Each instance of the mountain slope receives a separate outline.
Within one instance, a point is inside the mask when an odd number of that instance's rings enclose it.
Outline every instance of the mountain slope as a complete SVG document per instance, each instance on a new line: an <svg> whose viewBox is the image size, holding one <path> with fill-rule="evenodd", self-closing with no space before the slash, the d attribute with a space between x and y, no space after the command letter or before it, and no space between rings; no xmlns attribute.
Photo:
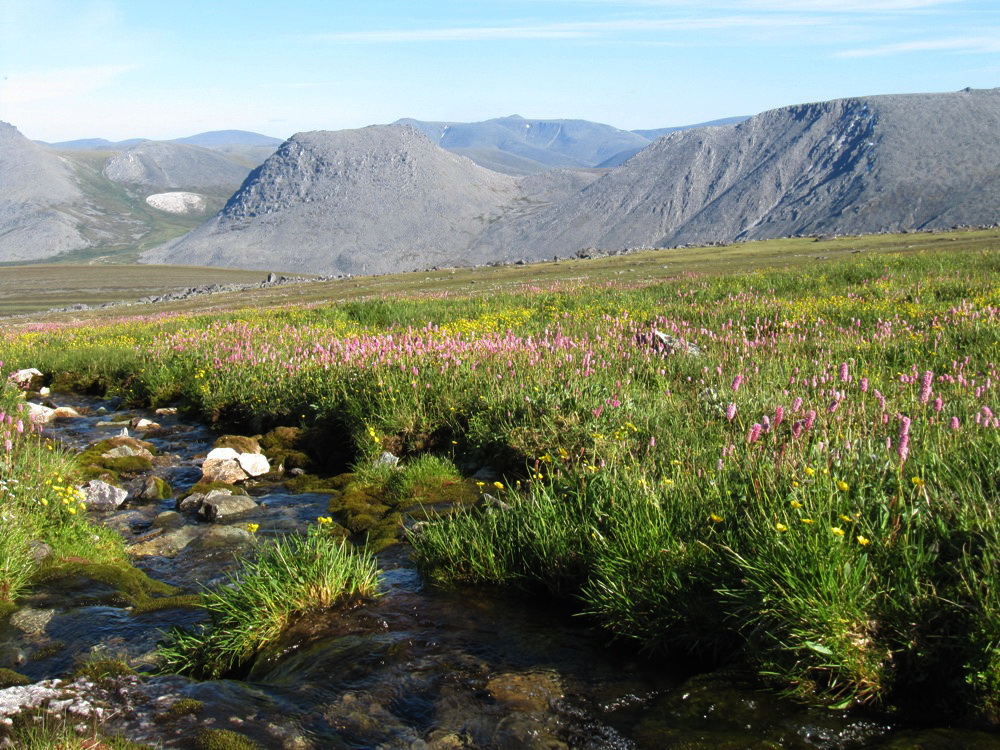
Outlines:
<svg viewBox="0 0 1000 750"><path fill-rule="evenodd" d="M14 126L0 122L0 262L34 260L86 246L86 241L77 226L78 216L85 208L84 196L75 181L71 165L53 153L27 139Z"/></svg>
<svg viewBox="0 0 1000 750"><path fill-rule="evenodd" d="M766 238L811 233L859 233L991 224L1000 219L1000 89L939 94L901 95L852 98L767 111L733 127L702 128L667 135L572 197L531 216L492 224L476 246L477 252L505 252L510 248L545 248L544 257L571 254L584 248L616 249Z"/></svg>
<svg viewBox="0 0 1000 750"><path fill-rule="evenodd" d="M485 258L468 256L468 249L485 227L511 206L519 194L512 178L486 170L467 160L441 150L413 128L396 125L330 132L320 131L297 134L283 144L273 156L251 174L218 215L190 235L143 255L143 261L334 273L379 273L447 264L482 262Z"/></svg>
<svg viewBox="0 0 1000 750"><path fill-rule="evenodd" d="M119 183L161 189L194 188L230 186L234 189L246 178L251 168L224 154L208 149L186 144L171 142L146 141L112 156L102 170L107 178Z"/></svg>

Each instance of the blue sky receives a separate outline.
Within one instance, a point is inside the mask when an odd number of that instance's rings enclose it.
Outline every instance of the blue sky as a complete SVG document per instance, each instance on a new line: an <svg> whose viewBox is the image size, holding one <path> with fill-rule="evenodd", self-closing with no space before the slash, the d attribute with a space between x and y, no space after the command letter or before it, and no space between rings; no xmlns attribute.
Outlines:
<svg viewBox="0 0 1000 750"><path fill-rule="evenodd" d="M527 0L290 0L268 3L225 0L0 0L0 116L30 137L52 141L88 137L173 138L208 130L236 128L285 137L300 130L349 128L407 118L471 121L512 114L544 118L582 118L630 129L683 125L798 103L858 95L1000 87L1000 1L982 0Z"/></svg>

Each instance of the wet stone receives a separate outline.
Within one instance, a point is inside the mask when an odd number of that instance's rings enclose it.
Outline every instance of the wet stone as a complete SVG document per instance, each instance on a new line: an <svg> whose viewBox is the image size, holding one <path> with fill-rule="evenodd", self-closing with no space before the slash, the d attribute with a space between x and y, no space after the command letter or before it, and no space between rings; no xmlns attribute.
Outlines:
<svg viewBox="0 0 1000 750"><path fill-rule="evenodd" d="M189 543L189 548L195 551L200 551L218 549L230 549L253 543L253 534L246 530L235 526L220 526L208 527L202 531Z"/></svg>
<svg viewBox="0 0 1000 750"><path fill-rule="evenodd" d="M155 528L172 529L180 527L184 524L184 519L182 515L175 511L164 511L156 516L153 520L151 526Z"/></svg>
<svg viewBox="0 0 1000 750"><path fill-rule="evenodd" d="M219 522L248 512L258 508L258 504L245 495L233 495L216 491L206 496L198 510L199 517L212 522Z"/></svg>
<svg viewBox="0 0 1000 750"><path fill-rule="evenodd" d="M26 607L12 614L9 622L13 627L17 628L27 635L32 636L40 636L44 634L47 626L56 613L56 609L38 609L30 607Z"/></svg>

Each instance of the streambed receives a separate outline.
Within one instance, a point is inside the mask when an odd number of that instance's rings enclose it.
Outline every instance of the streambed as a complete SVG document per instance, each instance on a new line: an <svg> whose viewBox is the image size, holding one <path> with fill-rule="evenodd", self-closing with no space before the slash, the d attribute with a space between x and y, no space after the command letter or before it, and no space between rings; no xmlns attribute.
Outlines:
<svg viewBox="0 0 1000 750"><path fill-rule="evenodd" d="M438 750L466 748L830 748L931 748L1000 747L1000 737L970 730L906 728L885 717L807 709L762 690L744 674L726 671L690 676L666 661L646 659L590 630L580 618L492 591L437 586L424 580L415 569L404 544L379 552L383 595L373 602L309 617L259 657L244 679L200 682L175 676L130 678L103 699L111 702L103 722L108 730L164 747L191 747L193 735L202 726L230 729L252 738L265 748L404 748ZM70 675L82 655L96 651L125 657L141 671L151 665L156 642L170 625L194 625L203 618L197 609L174 608L134 615L110 587L83 578L38 589L0 632L0 663L35 680ZM160 532L152 525L160 513L174 509L175 498L133 505L97 516L135 545L137 567L187 594L224 581L251 540L245 525L258 524L257 537L302 532L327 510L326 494L289 492L280 485L262 484L249 490L260 508L229 523L206 524L186 515L181 526ZM200 478L199 459L210 449L215 436L201 425L184 423L176 417L130 410L127 414L156 420L163 428L143 437L161 453L153 471L181 491ZM61 395L58 404L76 407L87 416L55 422L48 433L76 450L114 434L124 415L113 401ZM185 698L204 703L192 713L172 715L169 709Z"/></svg>

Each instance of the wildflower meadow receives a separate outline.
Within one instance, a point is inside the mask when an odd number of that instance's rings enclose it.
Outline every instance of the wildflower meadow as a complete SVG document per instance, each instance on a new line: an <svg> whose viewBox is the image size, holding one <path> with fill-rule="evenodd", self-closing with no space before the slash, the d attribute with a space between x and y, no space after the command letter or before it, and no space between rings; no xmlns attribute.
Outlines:
<svg viewBox="0 0 1000 750"><path fill-rule="evenodd" d="M1000 252L988 247L976 252L859 256L807 272L776 270L718 276L688 274L643 284L561 282L480 295L384 295L350 303L10 327L0 337L4 368L37 366L57 388L118 394L134 405L175 405L228 431L258 434L282 425L304 428L317 461L331 474L390 451L407 463L428 452L464 472L487 465L499 478L480 487L502 503L423 524L410 538L416 559L428 576L516 588L530 596L557 597L610 634L651 652L680 655L698 664L743 663L781 690L835 707L864 703L994 724L1000 720L1000 470ZM69 515L54 484L48 495L33 492L57 474L35 456L46 452L43 440L12 453L22 418L7 399L0 431L6 514ZM14 597L28 537L0 541L6 599Z"/></svg>

